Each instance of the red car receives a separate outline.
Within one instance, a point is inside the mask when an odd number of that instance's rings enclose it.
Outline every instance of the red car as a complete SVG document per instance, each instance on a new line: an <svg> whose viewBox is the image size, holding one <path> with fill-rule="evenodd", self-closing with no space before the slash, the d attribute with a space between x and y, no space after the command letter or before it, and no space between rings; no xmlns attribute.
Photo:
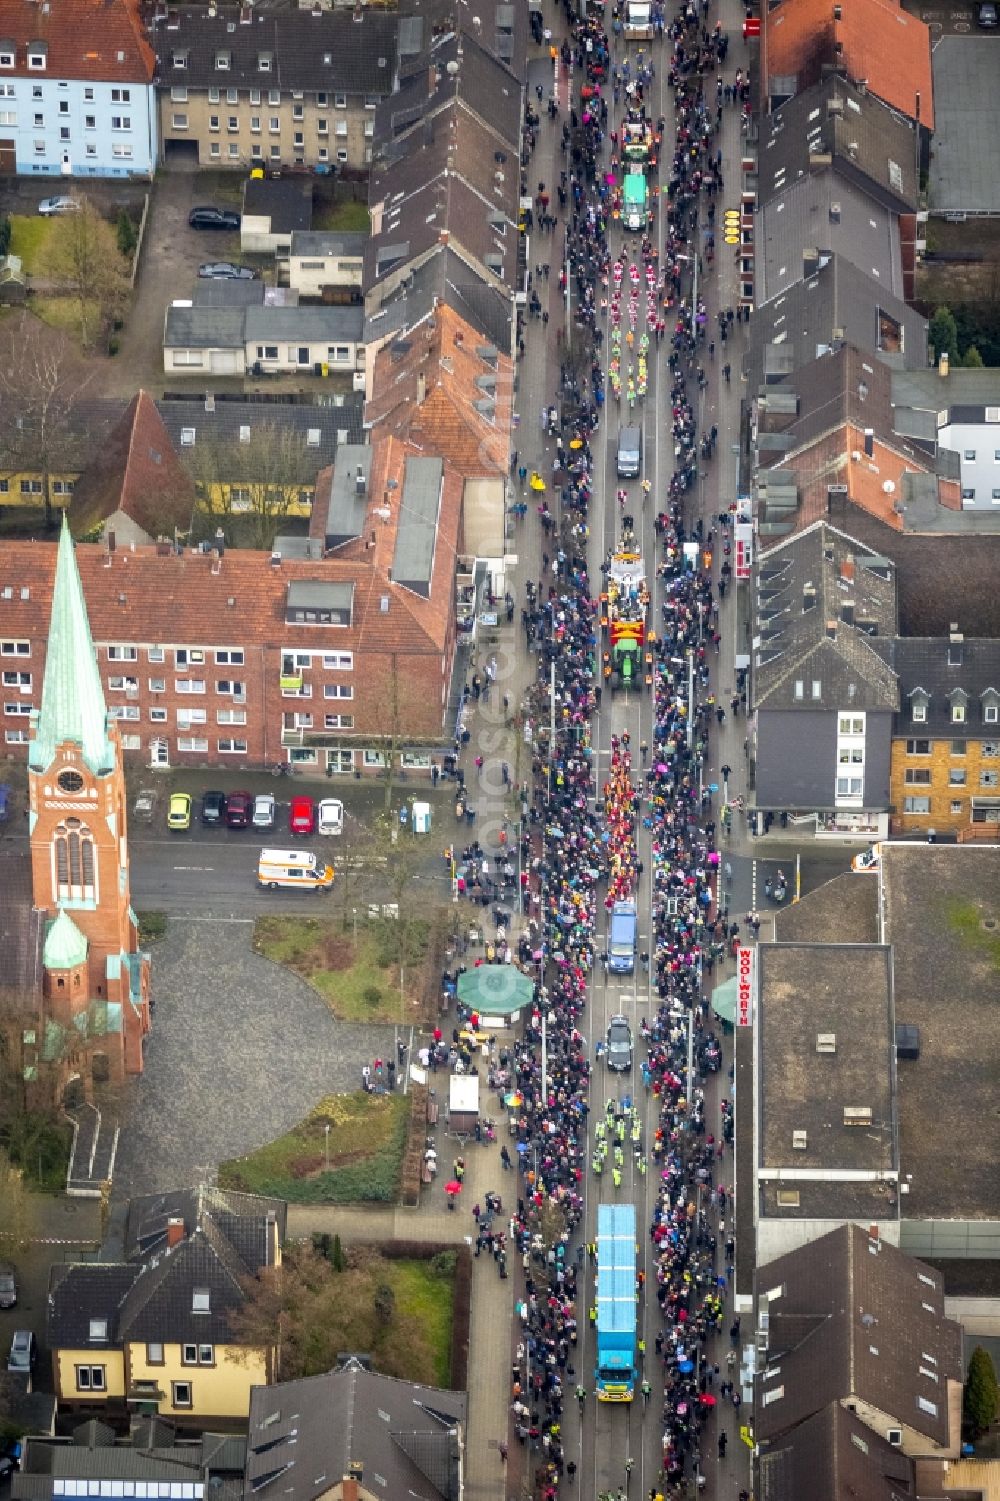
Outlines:
<svg viewBox="0 0 1000 1501"><path fill-rule="evenodd" d="M315 806L312 798L305 796L294 796L291 800L289 814L289 830L294 835L311 835L315 829Z"/></svg>
<svg viewBox="0 0 1000 1501"><path fill-rule="evenodd" d="M236 829L248 827L251 823L253 808L253 800L250 793L243 791L238 791L228 794L226 805L226 823L228 827Z"/></svg>

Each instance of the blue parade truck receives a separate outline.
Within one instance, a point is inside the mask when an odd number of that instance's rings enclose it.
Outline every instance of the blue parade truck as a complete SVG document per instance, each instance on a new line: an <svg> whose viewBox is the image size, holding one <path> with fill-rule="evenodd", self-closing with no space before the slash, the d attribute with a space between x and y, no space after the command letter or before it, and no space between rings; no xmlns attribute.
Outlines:
<svg viewBox="0 0 1000 1501"><path fill-rule="evenodd" d="M626 1402L633 1400L636 1377L637 1294L636 1289L636 1214L634 1205L600 1204L598 1208L596 1322L597 1339L596 1390L599 1401Z"/></svg>
<svg viewBox="0 0 1000 1501"><path fill-rule="evenodd" d="M614 973L633 974L637 944L637 909L634 901L619 901L614 903L610 914L608 948L608 970Z"/></svg>

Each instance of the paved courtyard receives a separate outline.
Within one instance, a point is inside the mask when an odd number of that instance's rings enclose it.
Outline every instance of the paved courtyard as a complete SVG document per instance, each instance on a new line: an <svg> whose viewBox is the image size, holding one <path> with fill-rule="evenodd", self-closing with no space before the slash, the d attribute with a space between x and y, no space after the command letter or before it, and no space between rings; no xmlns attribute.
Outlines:
<svg viewBox="0 0 1000 1501"><path fill-rule="evenodd" d="M218 1162L254 1150L296 1124L323 1095L357 1088L363 1063L393 1047L391 1027L344 1024L333 1018L321 998L293 973L254 954L251 947L253 924L175 920L153 952L153 1029L147 1041L145 1074L130 1087L123 1117L115 1178L116 1195L157 1192L187 1185L214 1174Z"/></svg>

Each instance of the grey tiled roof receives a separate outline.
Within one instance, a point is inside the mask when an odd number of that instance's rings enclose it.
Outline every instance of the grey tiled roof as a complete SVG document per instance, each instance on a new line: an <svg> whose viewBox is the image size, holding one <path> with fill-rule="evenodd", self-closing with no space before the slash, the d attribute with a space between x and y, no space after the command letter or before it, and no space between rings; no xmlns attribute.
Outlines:
<svg viewBox="0 0 1000 1501"><path fill-rule="evenodd" d="M833 353L804 363L783 380L766 385L760 389L757 413L757 455L759 467L769 468L847 421L862 429L871 428L877 438L894 444L891 374L887 366L873 355L846 344Z"/></svg>
<svg viewBox="0 0 1000 1501"><path fill-rule="evenodd" d="M466 1394L425 1387L351 1367L274 1387L254 1387L251 1398L245 1501L315 1501L348 1472L351 1461L361 1465L366 1475L379 1475L386 1497L408 1497L415 1501L457 1501L461 1493L461 1432L466 1420Z"/></svg>
<svg viewBox="0 0 1000 1501"><path fill-rule="evenodd" d="M363 331L364 313L360 306L345 305L339 306L253 307L245 311L245 335L247 341L277 339L292 341L301 340L308 342L334 341L359 342Z"/></svg>
<svg viewBox="0 0 1000 1501"><path fill-rule="evenodd" d="M206 1188L132 1200L129 1206L124 1262L68 1265L53 1268L47 1312L47 1342L51 1348L107 1349L129 1341L223 1343L233 1341L229 1315L244 1302L243 1282L271 1263L274 1243L283 1239L286 1211L283 1202ZM184 1238L170 1248L166 1243L167 1219L184 1220ZM208 1312L194 1311L193 1294L197 1290L208 1294ZM91 1327L94 1319L107 1321L107 1333L103 1337Z"/></svg>
<svg viewBox="0 0 1000 1501"><path fill-rule="evenodd" d="M212 308L200 306L182 306L172 305L167 309L163 342L165 348L213 348L242 349L244 345L244 319L246 310L241 307Z"/></svg>
<svg viewBox="0 0 1000 1501"><path fill-rule="evenodd" d="M785 1433L832 1403L854 1397L940 1446L948 1440L948 1383L962 1376L961 1327L945 1316L943 1275L880 1239L871 1250L867 1232L856 1225L845 1225L760 1268L757 1280L760 1293L778 1286L782 1295L769 1304L769 1346L763 1374L757 1377L755 1437L763 1443ZM769 1402L760 1400L766 1392L782 1392Z"/></svg>
<svg viewBox="0 0 1000 1501"><path fill-rule="evenodd" d="M230 450L234 458L233 472L238 468L242 429L249 428L251 438L262 430L297 433L303 441L301 483L313 484L318 470L334 462L341 432L346 431L349 443L362 441L363 403L362 393L346 393L340 406L318 406L287 403L231 402L215 397L214 410L207 410L204 400L159 401L158 409L175 447L181 452L181 429L195 429L195 444L208 442L218 451L220 459ZM319 442L310 443L310 435L319 433Z"/></svg>
<svg viewBox="0 0 1000 1501"><path fill-rule="evenodd" d="M821 521L770 549L759 558L756 579L757 668L754 679L755 707L780 708L897 709L898 685L892 669L872 644L872 636L892 638L896 632L895 580L893 567L845 534ZM813 680L822 685L819 699L810 697ZM803 682L807 696L796 698L795 683Z"/></svg>
<svg viewBox="0 0 1000 1501"><path fill-rule="evenodd" d="M368 299L369 314L366 320L364 340L366 344L381 342L391 335L402 335L433 311L436 301L445 302L489 342L509 354L512 348L513 326L513 303L506 289L486 280L449 246L439 244L381 304L377 287Z"/></svg>
<svg viewBox="0 0 1000 1501"><path fill-rule="evenodd" d="M368 235L360 231L344 231L300 230L293 232L290 250L291 255L296 257L316 255L327 256L338 256L349 259L362 257Z"/></svg>
<svg viewBox="0 0 1000 1501"><path fill-rule="evenodd" d="M759 202L765 203L804 173L821 169L828 158L839 177L852 182L895 212L911 211L917 206L916 139L912 125L873 96L842 77L831 76L783 103L778 110L762 119L757 157Z"/></svg>
<svg viewBox="0 0 1000 1501"><path fill-rule="evenodd" d="M282 179L248 178L243 184L243 215L269 218L271 234L310 230L312 223L312 189L310 183L295 179Z"/></svg>
<svg viewBox="0 0 1000 1501"><path fill-rule="evenodd" d="M314 15L310 10L287 10L271 13L254 10L250 24L240 24L235 11L224 6L214 18L204 7L170 7L169 20L150 29L150 40L158 59L157 81L160 88L180 83L194 89L234 86L289 90L390 94L395 80L398 19L395 13L362 6L357 13L339 8ZM215 66L219 52L230 54L230 66L223 71ZM183 52L188 57L184 69L174 66L174 55ZM258 65L262 54L270 57L270 67L264 71Z"/></svg>
<svg viewBox="0 0 1000 1501"><path fill-rule="evenodd" d="M891 649L891 662L898 676L900 691L900 712L897 718L897 732L926 737L965 738L980 737L1000 742L1000 723L985 721L984 708L987 703L1000 708L1000 640L971 638L952 641L947 638L912 638L895 640ZM918 693L926 708L926 719L918 724L912 720L912 707ZM952 706L960 701L965 709L965 721L956 727L952 719Z"/></svg>
<svg viewBox="0 0 1000 1501"><path fill-rule="evenodd" d="M476 41L450 33L434 38L426 53L426 65L402 80L399 89L381 103L376 113L375 135L376 157L385 154L409 130L422 129L427 118L455 101L489 127L514 154L513 167L517 165L521 124L521 85L511 70Z"/></svg>
<svg viewBox="0 0 1000 1501"><path fill-rule="evenodd" d="M426 61L429 48L436 39L452 34L461 34L464 40L471 40L509 67L521 82L525 80L529 19L529 5L508 3L504 0L478 0L474 7L460 0L405 0L401 7L407 19L401 23L408 28L408 51L406 57L400 56L403 70L420 69Z"/></svg>
<svg viewBox="0 0 1000 1501"><path fill-rule="evenodd" d="M924 369L927 362L926 320L844 258L836 254L811 278L757 307L751 326L751 341L745 367L750 387L755 390L764 378L775 380L846 341L877 355L893 368ZM896 348L895 333L880 322L880 310L902 331L902 350Z"/></svg>
<svg viewBox="0 0 1000 1501"><path fill-rule="evenodd" d="M856 189L830 168L791 180L758 210L755 269L759 301L766 303L808 275L812 275L828 257L837 252L888 293L902 296L902 279L897 218L860 189Z"/></svg>
<svg viewBox="0 0 1000 1501"><path fill-rule="evenodd" d="M848 1497L864 1497L866 1501L896 1501L915 1492L914 1461L840 1404L833 1402L782 1438L765 1447L759 1458L757 1495L760 1501L800 1501L808 1495L810 1501L842 1501Z"/></svg>

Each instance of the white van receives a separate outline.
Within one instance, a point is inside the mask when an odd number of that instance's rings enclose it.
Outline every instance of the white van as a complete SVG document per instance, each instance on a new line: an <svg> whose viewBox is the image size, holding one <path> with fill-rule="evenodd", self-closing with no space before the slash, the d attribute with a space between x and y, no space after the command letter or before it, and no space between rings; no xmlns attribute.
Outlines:
<svg viewBox="0 0 1000 1501"><path fill-rule="evenodd" d="M257 876L258 885L269 890L288 889L297 889L321 892L330 890L334 882L334 868L307 851L297 850L291 851L263 849L260 854Z"/></svg>
<svg viewBox="0 0 1000 1501"><path fill-rule="evenodd" d="M344 811L343 804L339 799L327 798L320 801L318 806L317 831L320 835L341 835L343 831L344 819Z"/></svg>

